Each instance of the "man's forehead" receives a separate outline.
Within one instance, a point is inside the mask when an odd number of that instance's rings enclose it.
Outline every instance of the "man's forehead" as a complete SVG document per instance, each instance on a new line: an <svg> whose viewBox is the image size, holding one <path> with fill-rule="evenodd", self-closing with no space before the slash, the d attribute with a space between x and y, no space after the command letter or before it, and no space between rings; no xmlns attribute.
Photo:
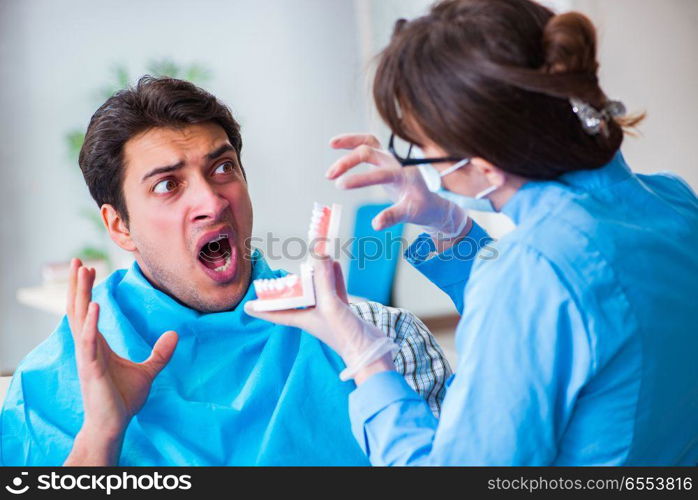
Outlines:
<svg viewBox="0 0 698 500"><path fill-rule="evenodd" d="M181 128L161 127L152 128L128 140L124 147L124 164L130 170L139 171L151 168L179 163L200 162L206 159L209 154L225 145L231 145L223 128L216 124L210 123L189 125Z"/></svg>

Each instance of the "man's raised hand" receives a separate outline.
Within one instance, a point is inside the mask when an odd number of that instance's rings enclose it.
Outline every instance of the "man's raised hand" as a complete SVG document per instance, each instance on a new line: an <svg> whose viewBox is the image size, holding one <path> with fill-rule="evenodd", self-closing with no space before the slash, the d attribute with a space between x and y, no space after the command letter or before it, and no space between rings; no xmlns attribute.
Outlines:
<svg viewBox="0 0 698 500"><path fill-rule="evenodd" d="M130 420L144 405L154 379L171 359L178 341L177 334L173 331L166 332L158 339L148 359L138 364L121 357L112 351L104 337L98 330L99 305L91 300L91 293L95 278L95 270L84 267L78 258L71 262L67 307L67 315L74 341L77 365L85 413L83 425L65 465L115 465L118 461L123 435Z"/></svg>

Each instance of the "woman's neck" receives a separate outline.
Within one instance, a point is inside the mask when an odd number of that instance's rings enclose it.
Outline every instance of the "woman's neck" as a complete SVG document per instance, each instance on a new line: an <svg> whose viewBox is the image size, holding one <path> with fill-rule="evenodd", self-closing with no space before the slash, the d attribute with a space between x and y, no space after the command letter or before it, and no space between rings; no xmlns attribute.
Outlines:
<svg viewBox="0 0 698 500"><path fill-rule="evenodd" d="M519 176L508 174L505 183L492 193L489 197L495 209L499 212L503 207L525 183L529 182L529 179Z"/></svg>

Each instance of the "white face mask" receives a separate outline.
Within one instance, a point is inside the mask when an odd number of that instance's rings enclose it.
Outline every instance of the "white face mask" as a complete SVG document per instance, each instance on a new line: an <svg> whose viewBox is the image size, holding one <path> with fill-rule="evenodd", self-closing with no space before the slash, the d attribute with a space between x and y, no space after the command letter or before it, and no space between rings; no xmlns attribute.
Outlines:
<svg viewBox="0 0 698 500"><path fill-rule="evenodd" d="M486 196L495 191L499 187L493 185L478 193L473 197L467 196L450 191L442 186L441 178L468 164L471 159L464 159L440 173L433 165L426 164L422 165L417 165L428 189L439 196L457 205L465 210L473 210L485 212L497 212L492 203Z"/></svg>

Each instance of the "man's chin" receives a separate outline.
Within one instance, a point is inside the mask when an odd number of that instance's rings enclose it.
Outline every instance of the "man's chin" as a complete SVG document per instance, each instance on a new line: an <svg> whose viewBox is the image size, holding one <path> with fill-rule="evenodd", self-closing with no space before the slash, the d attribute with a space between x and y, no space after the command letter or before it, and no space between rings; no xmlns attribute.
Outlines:
<svg viewBox="0 0 698 500"><path fill-rule="evenodd" d="M199 268L190 269L187 277L180 273L166 272L157 269L151 274L152 268L143 271L151 285L165 293L184 306L202 313L209 313L227 311L233 309L242 301L250 285L251 269L251 262L238 259L235 275L226 282L213 280Z"/></svg>
<svg viewBox="0 0 698 500"><path fill-rule="evenodd" d="M236 308L240 303L244 297L246 290L236 291L231 292L230 294L216 294L216 296L201 296L196 299L193 304L189 304L189 307L203 313L212 313L228 311Z"/></svg>
<svg viewBox="0 0 698 500"><path fill-rule="evenodd" d="M227 282L216 282L204 277L204 283L199 287L193 291L195 295L191 301L190 307L200 312L208 313L225 311L233 309L242 301L248 289L251 273L239 268L234 278Z"/></svg>

